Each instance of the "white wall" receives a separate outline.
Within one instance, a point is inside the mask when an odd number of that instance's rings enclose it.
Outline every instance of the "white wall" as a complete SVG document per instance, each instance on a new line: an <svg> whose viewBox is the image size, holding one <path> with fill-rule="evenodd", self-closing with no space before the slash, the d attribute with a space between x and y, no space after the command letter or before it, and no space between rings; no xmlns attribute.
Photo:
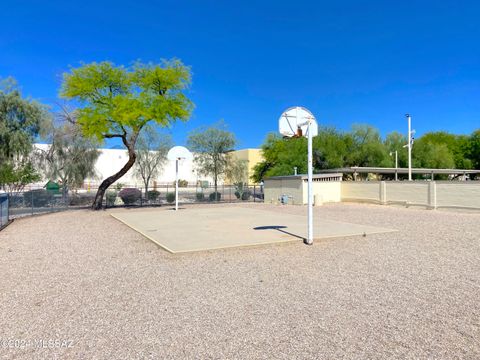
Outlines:
<svg viewBox="0 0 480 360"><path fill-rule="evenodd" d="M86 179L85 185L96 186L105 178L119 171L128 160L127 151L122 149L99 149L100 155L95 165L96 177ZM179 171L179 178L188 181L189 185L195 185L198 180L209 181L212 185L214 180L209 177L198 175L196 167L193 160L184 160L180 162ZM153 181L156 180L158 184L171 183L175 180L175 161L167 161L163 167L159 175L156 179L152 179L150 183L153 187ZM143 184L142 179L134 177L134 171L132 167L119 181L120 183L141 187ZM48 149L48 144L35 144L35 147L43 150Z"/></svg>
<svg viewBox="0 0 480 360"><path fill-rule="evenodd" d="M108 149L100 149L101 153L95 166L97 174L97 179L87 179L86 182L92 181L97 183L120 170L123 165L128 161L128 156L126 150ZM197 176L197 170L192 160L181 160L179 166L179 178L182 179L187 180L190 185L195 185L198 180L206 180L212 183L212 179L204 176ZM163 167L159 175L156 179L151 180L152 186L154 180L160 183L172 183L175 179L175 161L167 161ZM132 168L118 181L127 184L142 186L143 183L141 179L134 176L134 168Z"/></svg>

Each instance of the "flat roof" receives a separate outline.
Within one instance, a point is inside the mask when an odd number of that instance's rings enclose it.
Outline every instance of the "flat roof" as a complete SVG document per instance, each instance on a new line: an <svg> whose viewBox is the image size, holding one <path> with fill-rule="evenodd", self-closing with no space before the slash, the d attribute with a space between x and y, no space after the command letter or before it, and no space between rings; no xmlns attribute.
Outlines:
<svg viewBox="0 0 480 360"><path fill-rule="evenodd" d="M371 173L394 174L396 173L401 174L408 174L408 168L395 168L373 167L347 167L345 168L325 169L319 171L320 174L343 173ZM415 174L480 174L480 170L476 169L443 169L421 168L412 168L412 173Z"/></svg>
<svg viewBox="0 0 480 360"><path fill-rule="evenodd" d="M291 179L300 179L304 180L308 178L308 174L298 174L296 175L275 176L274 176L266 178L265 180L272 180ZM318 174L313 174L312 179L319 179L333 177L341 177L344 175L341 173L332 173L328 172L330 173Z"/></svg>

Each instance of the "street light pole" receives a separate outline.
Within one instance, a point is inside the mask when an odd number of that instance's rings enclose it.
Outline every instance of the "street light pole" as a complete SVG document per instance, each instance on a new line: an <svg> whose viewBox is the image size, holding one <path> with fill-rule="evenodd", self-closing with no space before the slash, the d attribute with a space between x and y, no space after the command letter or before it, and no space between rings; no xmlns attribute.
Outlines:
<svg viewBox="0 0 480 360"><path fill-rule="evenodd" d="M412 144L412 139L411 120L411 116L408 114L404 115L407 117L408 123L408 145L407 143L408 149L408 180L411 181L412 181L412 160L411 156Z"/></svg>

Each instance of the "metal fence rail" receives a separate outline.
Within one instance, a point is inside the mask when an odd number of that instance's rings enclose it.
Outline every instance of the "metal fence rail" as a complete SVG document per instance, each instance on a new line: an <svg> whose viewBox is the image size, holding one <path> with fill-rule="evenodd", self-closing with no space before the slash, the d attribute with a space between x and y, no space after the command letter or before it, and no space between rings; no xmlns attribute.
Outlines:
<svg viewBox="0 0 480 360"><path fill-rule="evenodd" d="M9 221L9 199L8 194L0 194L0 229L7 225Z"/></svg>
<svg viewBox="0 0 480 360"><path fill-rule="evenodd" d="M2 194L7 201L6 209L7 213L6 219L33 215L60 211L89 208L92 204L98 188L78 189L65 192L48 190L40 188L15 193L9 196ZM256 185L246 185L242 187L230 185L218 185L216 193L214 186L194 186L180 187L178 192L179 204L201 204L251 202L263 201L263 187ZM145 188L125 185L121 188L116 188L115 184L106 191L103 201L104 208L125 207L168 206L175 203L175 187L171 185L165 185L152 188L145 192Z"/></svg>

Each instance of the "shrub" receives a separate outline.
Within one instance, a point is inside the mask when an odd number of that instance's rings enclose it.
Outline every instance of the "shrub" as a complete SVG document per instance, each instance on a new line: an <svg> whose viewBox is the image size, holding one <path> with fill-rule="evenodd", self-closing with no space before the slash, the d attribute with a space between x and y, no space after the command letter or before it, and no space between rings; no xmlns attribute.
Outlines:
<svg viewBox="0 0 480 360"><path fill-rule="evenodd" d="M204 193L200 192L197 192L196 195L196 200L199 201L204 201L205 199Z"/></svg>
<svg viewBox="0 0 480 360"><path fill-rule="evenodd" d="M187 180L179 179L178 182L178 186L179 188L184 187L188 187L188 182ZM176 182L174 180L173 184L174 188L176 186Z"/></svg>
<svg viewBox="0 0 480 360"><path fill-rule="evenodd" d="M24 202L26 206L43 207L48 206L53 199L53 197L54 197L52 193L46 190L41 189L39 190L33 190L25 192L24 193Z"/></svg>
<svg viewBox="0 0 480 360"><path fill-rule="evenodd" d="M109 206L113 206L115 205L115 201L117 197L117 192L115 191L108 191L106 194L106 205Z"/></svg>
<svg viewBox="0 0 480 360"><path fill-rule="evenodd" d="M82 206L91 205L93 201L95 196L94 195L96 194L76 194L74 193L69 196L68 201L69 199L69 205L74 206Z"/></svg>
<svg viewBox="0 0 480 360"><path fill-rule="evenodd" d="M166 199L168 203L173 203L175 200L175 193L172 193L170 192L166 194Z"/></svg>
<svg viewBox="0 0 480 360"><path fill-rule="evenodd" d="M117 194L121 198L125 205L129 205L133 204L139 200L141 199L142 194L140 190L135 188L124 188Z"/></svg>
<svg viewBox="0 0 480 360"><path fill-rule="evenodd" d="M147 199L151 201L155 201L159 198L160 194L160 192L156 190L151 190L147 192Z"/></svg>
<svg viewBox="0 0 480 360"><path fill-rule="evenodd" d="M221 197L221 193L219 192L214 192L209 195L209 201L220 201Z"/></svg>
<svg viewBox="0 0 480 360"><path fill-rule="evenodd" d="M247 190L243 192L242 197L241 195L242 200L249 200L250 196L251 196L251 192L248 190Z"/></svg>
<svg viewBox="0 0 480 360"><path fill-rule="evenodd" d="M239 191L235 191L235 195L237 199L246 200L248 200L250 198L251 194L249 190L244 190L241 195Z"/></svg>

